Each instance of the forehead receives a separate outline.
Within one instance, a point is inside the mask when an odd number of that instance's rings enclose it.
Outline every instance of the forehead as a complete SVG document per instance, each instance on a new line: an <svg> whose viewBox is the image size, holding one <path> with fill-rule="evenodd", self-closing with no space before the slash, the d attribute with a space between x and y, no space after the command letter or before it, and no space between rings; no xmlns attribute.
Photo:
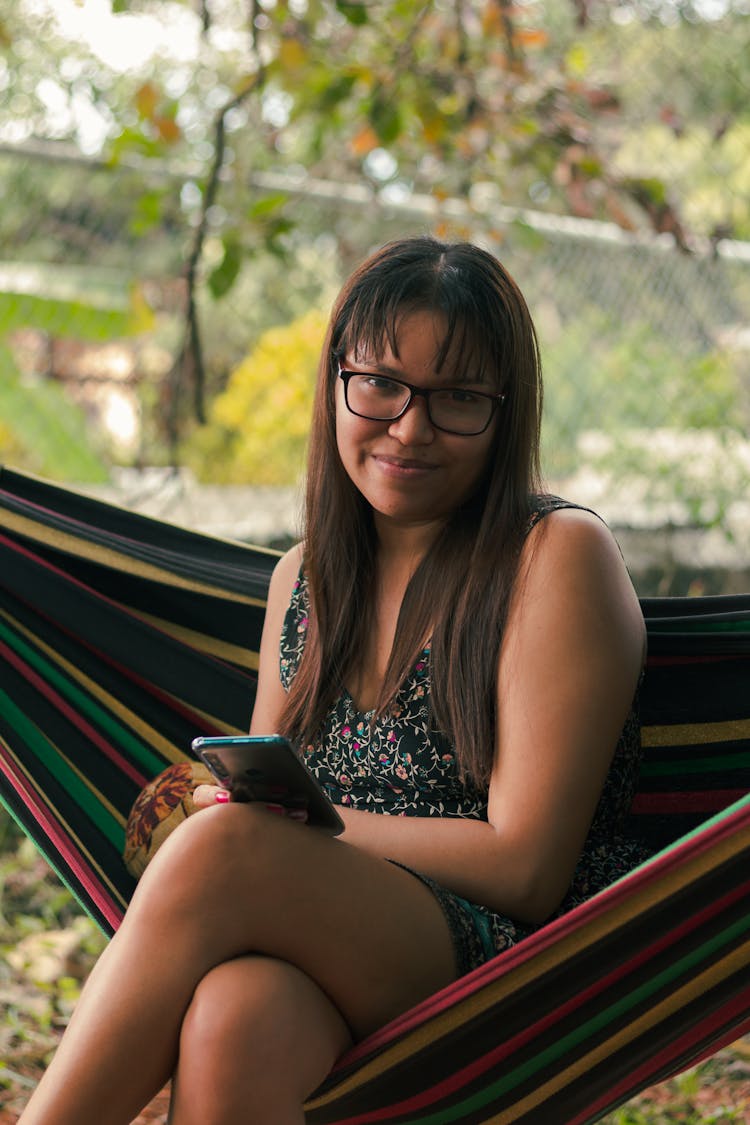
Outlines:
<svg viewBox="0 0 750 1125"><path fill-rule="evenodd" d="M381 324L378 331L374 331L372 324L369 331L347 333L352 342L345 350L350 361L388 366L393 359L403 369L406 376L411 366L423 368L454 382L497 382L497 373L488 353L465 322L451 325L443 311L430 309L401 309L388 321Z"/></svg>

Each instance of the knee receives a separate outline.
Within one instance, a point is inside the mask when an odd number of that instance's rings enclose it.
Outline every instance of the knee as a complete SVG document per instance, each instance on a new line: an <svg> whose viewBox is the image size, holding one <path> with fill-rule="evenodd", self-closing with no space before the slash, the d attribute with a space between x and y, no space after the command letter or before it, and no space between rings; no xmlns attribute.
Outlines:
<svg viewBox="0 0 750 1125"><path fill-rule="evenodd" d="M235 895L239 878L250 879L254 863L260 868L268 858L263 828L264 812L249 805L232 805L200 811L183 822L164 843L144 873L138 885L132 904L148 901L169 904L173 908L183 900L187 909L195 911L196 901L205 901L206 894ZM240 875L240 865L247 869Z"/></svg>
<svg viewBox="0 0 750 1125"><path fill-rule="evenodd" d="M181 1100L213 1107L213 1114L223 1107L217 1119L234 1120L233 1107L254 1105L257 1120L272 1119L259 1113L262 1106L279 1106L281 1100L299 1108L311 1090L315 1089L349 1041L343 1022L311 981L292 965L268 956L248 956L221 964L204 976L197 987L182 1022L177 1084Z"/></svg>
<svg viewBox="0 0 750 1125"><path fill-rule="evenodd" d="M181 1038L181 1056L186 1052L197 1058L212 1059L216 1067L222 1067L231 1053L236 1057L240 1053L248 1065L252 1065L251 1060L259 1058L258 1046L278 1042L279 1013L286 1010L283 964L262 956L221 963L205 975L199 983L183 1020Z"/></svg>

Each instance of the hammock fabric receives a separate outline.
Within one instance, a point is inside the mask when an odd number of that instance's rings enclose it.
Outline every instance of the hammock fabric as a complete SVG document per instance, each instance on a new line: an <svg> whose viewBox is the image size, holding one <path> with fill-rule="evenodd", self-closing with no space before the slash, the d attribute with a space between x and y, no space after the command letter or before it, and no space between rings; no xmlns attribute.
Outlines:
<svg viewBox="0 0 750 1125"><path fill-rule="evenodd" d="M590 901L405 1014L349 1051L307 1105L310 1125L464 1125L488 1121L529 1125L579 1125L594 1121L650 1084L664 1080L750 1030L750 595L711 598L642 600L651 645L643 702L645 763L632 815L633 829L663 849L650 861ZM276 557L272 552L201 536L5 469L0 474L0 797L89 913L110 933L116 929L134 885L121 860L127 814L141 787L170 763L188 758L194 735L246 730L249 722L267 585Z"/></svg>

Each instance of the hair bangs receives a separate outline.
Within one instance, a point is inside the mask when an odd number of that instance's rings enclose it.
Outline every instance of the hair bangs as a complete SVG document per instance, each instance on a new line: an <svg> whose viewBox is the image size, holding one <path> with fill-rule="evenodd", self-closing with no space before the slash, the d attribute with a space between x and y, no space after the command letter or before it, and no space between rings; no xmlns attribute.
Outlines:
<svg viewBox="0 0 750 1125"><path fill-rule="evenodd" d="M507 318L499 321L496 301L490 302L477 295L464 271L438 260L429 262L410 263L408 269L384 271L380 277L377 270L352 289L349 300L340 311L332 338L333 352L339 356L348 353L355 357L380 359L387 350L399 357L399 333L404 317L417 312L431 312L444 316L446 327L435 357L435 369L441 373L445 368L455 382L484 383L500 388L513 351Z"/></svg>

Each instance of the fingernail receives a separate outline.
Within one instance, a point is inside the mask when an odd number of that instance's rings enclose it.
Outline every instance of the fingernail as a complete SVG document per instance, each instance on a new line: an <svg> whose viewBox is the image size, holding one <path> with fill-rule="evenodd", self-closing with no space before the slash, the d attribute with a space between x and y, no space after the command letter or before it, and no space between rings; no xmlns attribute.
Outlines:
<svg viewBox="0 0 750 1125"><path fill-rule="evenodd" d="M226 803L230 801L230 795L229 791L221 788L217 788L214 799L218 803Z"/></svg>
<svg viewBox="0 0 750 1125"><path fill-rule="evenodd" d="M302 822L306 822L308 818L308 810L300 809L298 810L290 810L287 814L290 819Z"/></svg>
<svg viewBox="0 0 750 1125"><path fill-rule="evenodd" d="M285 815L285 810L284 806L280 804L266 803L265 808L269 811L279 815Z"/></svg>

